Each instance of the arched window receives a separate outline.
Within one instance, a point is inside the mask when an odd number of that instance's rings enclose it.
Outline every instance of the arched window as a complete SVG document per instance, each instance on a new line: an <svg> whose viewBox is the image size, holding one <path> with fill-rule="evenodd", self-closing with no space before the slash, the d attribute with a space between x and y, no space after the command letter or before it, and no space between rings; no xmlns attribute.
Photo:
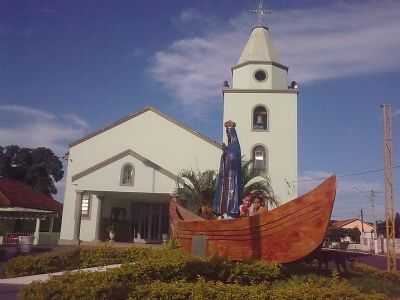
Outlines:
<svg viewBox="0 0 400 300"><path fill-rule="evenodd" d="M268 130L268 114L267 109L263 106L258 106L254 109L253 114L253 129L260 130Z"/></svg>
<svg viewBox="0 0 400 300"><path fill-rule="evenodd" d="M267 156L266 152L265 147L261 145L258 145L253 148L252 154L253 166L253 171L255 175L259 175L265 173L267 170Z"/></svg>
<svg viewBox="0 0 400 300"><path fill-rule="evenodd" d="M132 186L134 182L134 169L133 165L129 164L125 164L122 168L121 173L121 181L120 179L121 185L130 185Z"/></svg>

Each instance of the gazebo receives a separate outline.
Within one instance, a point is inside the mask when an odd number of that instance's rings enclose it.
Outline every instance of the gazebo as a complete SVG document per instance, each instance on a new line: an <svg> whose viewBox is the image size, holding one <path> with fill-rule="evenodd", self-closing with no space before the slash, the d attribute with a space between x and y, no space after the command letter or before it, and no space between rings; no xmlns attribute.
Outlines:
<svg viewBox="0 0 400 300"><path fill-rule="evenodd" d="M61 216L62 208L62 204L55 200L50 196L33 190L30 186L20 182L2 178L4 179L0 179L0 221L5 228L3 228L8 234L21 235L34 235L34 245L39 244L40 238L40 229L41 221L49 220L49 227L48 232L53 233L54 219ZM32 226L23 232L20 232L16 226L17 222L21 223L26 222L30 223L36 220L34 231Z"/></svg>

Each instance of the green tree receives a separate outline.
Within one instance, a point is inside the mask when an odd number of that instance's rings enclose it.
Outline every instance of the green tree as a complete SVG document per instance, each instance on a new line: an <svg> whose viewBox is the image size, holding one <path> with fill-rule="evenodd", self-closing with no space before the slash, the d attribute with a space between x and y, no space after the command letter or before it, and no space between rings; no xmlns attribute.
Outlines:
<svg viewBox="0 0 400 300"><path fill-rule="evenodd" d="M0 178L5 178L19 181L31 186L35 190L47 194L56 194L57 190L54 183L62 179L64 174L62 162L50 149L43 147L33 148L24 148L14 145L4 147L0 147Z"/></svg>
<svg viewBox="0 0 400 300"><path fill-rule="evenodd" d="M386 221L384 221L380 220L382 221L377 221L377 230L378 236L383 235L386 239ZM400 238L400 214L398 211L395 216L395 236L396 238Z"/></svg>
<svg viewBox="0 0 400 300"><path fill-rule="evenodd" d="M349 237L354 242L359 243L361 234L360 230L357 228L339 228L331 225L330 227L329 225L327 232L326 237L329 241L336 242L340 242L342 238Z"/></svg>

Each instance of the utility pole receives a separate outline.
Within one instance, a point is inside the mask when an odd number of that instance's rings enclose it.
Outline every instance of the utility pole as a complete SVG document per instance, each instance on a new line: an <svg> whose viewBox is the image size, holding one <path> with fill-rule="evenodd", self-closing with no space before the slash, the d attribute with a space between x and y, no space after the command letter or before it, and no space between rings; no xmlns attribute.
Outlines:
<svg viewBox="0 0 400 300"><path fill-rule="evenodd" d="M396 271L396 264L395 241L395 225L394 202L394 190L393 167L394 166L393 159L393 152L392 129L392 110L390 104L383 104L381 107L383 108L384 130L384 171L385 193L385 206L386 228L387 242L386 240L387 250L387 269L390 273Z"/></svg>
<svg viewBox="0 0 400 300"><path fill-rule="evenodd" d="M370 197L372 212L373 220L375 235L375 239L379 238L378 237L377 228L377 223L375 207L375 199L376 193L372 188L370 192Z"/></svg>
<svg viewBox="0 0 400 300"><path fill-rule="evenodd" d="M362 233L362 237L364 237L364 220L363 209L361 209L361 225Z"/></svg>

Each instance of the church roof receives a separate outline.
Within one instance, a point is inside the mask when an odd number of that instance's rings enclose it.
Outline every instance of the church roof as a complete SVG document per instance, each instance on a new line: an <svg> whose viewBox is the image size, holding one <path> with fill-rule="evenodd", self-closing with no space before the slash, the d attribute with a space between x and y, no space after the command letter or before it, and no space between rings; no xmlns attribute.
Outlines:
<svg viewBox="0 0 400 300"><path fill-rule="evenodd" d="M273 46L271 40L270 33L268 28L263 26L257 26L252 29L249 39L243 49L239 59L236 65L241 65L250 62L273 62L279 64L280 59L278 54L276 50Z"/></svg>
<svg viewBox="0 0 400 300"><path fill-rule="evenodd" d="M146 112L151 111L156 114L187 131L196 136L211 144L216 147L221 148L220 144L206 136L194 130L180 122L165 114L161 112L153 107L149 106L138 112L133 113L107 126L88 135L70 144L69 146L72 147L92 138L123 123L128 121Z"/></svg>

